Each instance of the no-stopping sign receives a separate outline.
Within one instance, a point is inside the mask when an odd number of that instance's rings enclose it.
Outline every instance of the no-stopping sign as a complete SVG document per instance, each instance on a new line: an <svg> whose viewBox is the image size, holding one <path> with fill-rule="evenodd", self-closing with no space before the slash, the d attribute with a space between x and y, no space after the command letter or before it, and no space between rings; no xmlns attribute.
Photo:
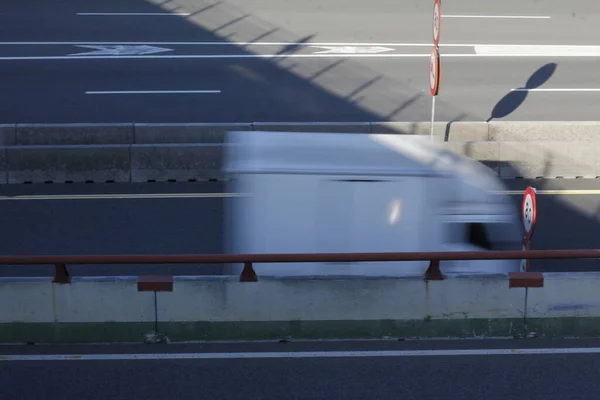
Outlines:
<svg viewBox="0 0 600 400"><path fill-rule="evenodd" d="M432 96L437 96L439 91L440 77L440 65L441 67L439 52L436 46L434 46L431 53L430 60L429 76L430 90Z"/></svg>
<svg viewBox="0 0 600 400"><path fill-rule="evenodd" d="M525 190L522 202L522 219L525 236L525 239L530 240L532 238L536 222L537 214L537 207L535 189L531 187L527 187Z"/></svg>
<svg viewBox="0 0 600 400"><path fill-rule="evenodd" d="M441 22L441 0L434 0L433 15L433 41L435 46L439 45L440 38Z"/></svg>

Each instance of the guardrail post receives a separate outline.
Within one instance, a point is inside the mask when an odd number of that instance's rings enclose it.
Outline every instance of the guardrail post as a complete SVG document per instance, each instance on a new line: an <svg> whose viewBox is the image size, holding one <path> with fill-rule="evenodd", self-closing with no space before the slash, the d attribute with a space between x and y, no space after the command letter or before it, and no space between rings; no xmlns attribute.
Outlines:
<svg viewBox="0 0 600 400"><path fill-rule="evenodd" d="M440 269L439 266L440 261L438 260L431 260L428 268L425 274L425 280L444 280L443 274L442 274Z"/></svg>
<svg viewBox="0 0 600 400"><path fill-rule="evenodd" d="M257 276L254 270L251 262L248 262L244 263L244 268L240 276L240 282L257 282L258 280Z"/></svg>
<svg viewBox="0 0 600 400"><path fill-rule="evenodd" d="M71 282L71 277L66 267L66 264L55 264L55 273L53 281L53 283L63 284L67 284Z"/></svg>

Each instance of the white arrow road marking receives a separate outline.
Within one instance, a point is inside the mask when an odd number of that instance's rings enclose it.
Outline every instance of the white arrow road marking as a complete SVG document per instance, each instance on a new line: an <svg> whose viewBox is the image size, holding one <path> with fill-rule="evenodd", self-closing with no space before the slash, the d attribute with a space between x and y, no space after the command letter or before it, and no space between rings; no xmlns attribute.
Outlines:
<svg viewBox="0 0 600 400"><path fill-rule="evenodd" d="M385 47L373 46L375 47L351 46L310 46L317 48L326 49L323 51L316 52L313 54L329 54L333 53L342 54L372 54L385 52L394 50L395 49Z"/></svg>
<svg viewBox="0 0 600 400"><path fill-rule="evenodd" d="M146 45L136 46L118 45L114 46L98 45L78 45L77 47L89 48L96 49L96 51L82 53L70 54L70 56L76 56L83 55L87 56L92 55L141 55L157 53L161 52L172 51L172 49Z"/></svg>

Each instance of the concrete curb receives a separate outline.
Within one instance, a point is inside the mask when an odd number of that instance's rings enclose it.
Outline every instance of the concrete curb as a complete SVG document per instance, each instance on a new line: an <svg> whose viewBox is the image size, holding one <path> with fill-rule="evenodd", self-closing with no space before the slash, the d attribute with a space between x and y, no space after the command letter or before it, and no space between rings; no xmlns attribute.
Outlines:
<svg viewBox="0 0 600 400"><path fill-rule="evenodd" d="M8 146L13 145L25 146L30 145L78 145L193 143L222 143L225 132L229 130L277 130L315 132L358 133L388 133L426 135L430 135L430 122L403 122L391 121L389 122L315 122L311 123L277 122L211 123L177 123L159 124L137 123L102 124L14 124L0 125L0 145ZM464 121L448 121L434 123L434 135L439 141L559 141L600 140L600 122L592 121L548 121L528 122L496 121L486 122Z"/></svg>
<svg viewBox="0 0 600 400"><path fill-rule="evenodd" d="M53 284L49 278L16 278L0 280L0 302L13 306L0 308L0 342L139 342L152 328L157 318L159 332L174 341L195 340L248 340L289 338L294 339L412 337L600 337L600 313L596 294L600 273L545 273L543 287L529 288L511 288L507 275L474 276L427 282L420 278L387 279L340 278L332 279L296 278L276 279L260 278L259 282L243 283L236 277L174 277L172 290L159 292L139 291L136 277L98 277L74 278L70 284Z"/></svg>

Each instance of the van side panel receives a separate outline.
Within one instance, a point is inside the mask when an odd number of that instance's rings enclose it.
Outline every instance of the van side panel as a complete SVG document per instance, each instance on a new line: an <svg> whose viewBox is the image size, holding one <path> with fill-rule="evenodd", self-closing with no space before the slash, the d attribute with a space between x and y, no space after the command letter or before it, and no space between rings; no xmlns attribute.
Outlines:
<svg viewBox="0 0 600 400"><path fill-rule="evenodd" d="M431 208L423 197L426 179L419 177L387 177L380 179L358 177L290 174L240 174L232 188L252 195L250 197L229 199L228 215L233 224L229 228L229 251L233 253L327 253L419 251L422 245L421 238L426 237L432 244L439 236L436 232L436 220L431 213ZM266 264L254 265L258 275L280 276L285 275L352 275L401 276L423 274L428 263L408 262L399 263L383 262L370 263L302 264ZM236 266L234 273L241 271L241 266Z"/></svg>

